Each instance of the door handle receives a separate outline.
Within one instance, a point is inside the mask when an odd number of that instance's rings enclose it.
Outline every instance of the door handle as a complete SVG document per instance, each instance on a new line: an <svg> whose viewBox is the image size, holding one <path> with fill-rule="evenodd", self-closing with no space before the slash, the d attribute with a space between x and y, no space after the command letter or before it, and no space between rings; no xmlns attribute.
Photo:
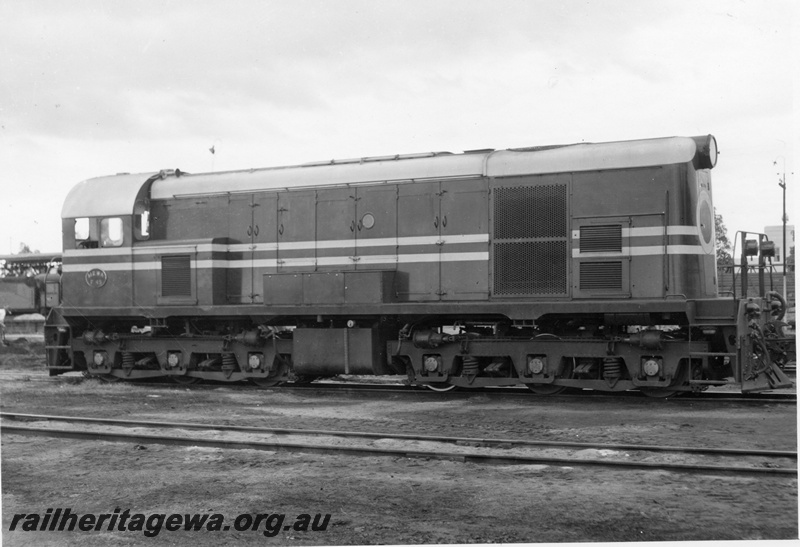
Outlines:
<svg viewBox="0 0 800 547"><path fill-rule="evenodd" d="M439 217L438 214L435 218L434 223L434 225L437 229L439 226Z"/></svg>
<svg viewBox="0 0 800 547"><path fill-rule="evenodd" d="M284 227L283 224L280 224L278 231L280 235L283 235L284 231Z"/></svg>
<svg viewBox="0 0 800 547"><path fill-rule="evenodd" d="M249 237L252 236L252 227L248 225L247 234Z"/></svg>
<svg viewBox="0 0 800 547"><path fill-rule="evenodd" d="M442 222L442 226L445 227L447 226L447 217L446 214L443 218Z"/></svg>
<svg viewBox="0 0 800 547"><path fill-rule="evenodd" d="M254 229L254 235L257 236L258 236L259 232L259 227L257 224Z"/></svg>

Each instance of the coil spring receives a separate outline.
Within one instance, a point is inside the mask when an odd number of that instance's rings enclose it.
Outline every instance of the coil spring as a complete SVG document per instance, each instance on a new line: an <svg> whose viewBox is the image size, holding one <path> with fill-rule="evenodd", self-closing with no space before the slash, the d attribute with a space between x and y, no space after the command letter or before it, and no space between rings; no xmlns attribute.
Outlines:
<svg viewBox="0 0 800 547"><path fill-rule="evenodd" d="M222 367L236 367L237 363L235 355L232 353L223 353L222 356Z"/></svg>
<svg viewBox="0 0 800 547"><path fill-rule="evenodd" d="M468 355L464 355L462 358L462 376L477 376L479 372L479 361L477 357Z"/></svg>
<svg viewBox="0 0 800 547"><path fill-rule="evenodd" d="M135 358L133 352L122 352L122 366L125 370L125 368L133 368L135 364Z"/></svg>
<svg viewBox="0 0 800 547"><path fill-rule="evenodd" d="M603 378L608 380L620 378L622 375L622 369L623 365L621 359L617 358L605 358L603 365Z"/></svg>

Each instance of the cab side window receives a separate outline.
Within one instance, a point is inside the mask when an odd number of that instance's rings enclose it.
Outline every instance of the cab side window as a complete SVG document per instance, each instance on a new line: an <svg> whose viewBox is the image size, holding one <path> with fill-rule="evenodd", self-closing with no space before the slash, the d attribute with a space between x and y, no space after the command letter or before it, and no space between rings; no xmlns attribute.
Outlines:
<svg viewBox="0 0 800 547"><path fill-rule="evenodd" d="M100 243L102 247L117 247L123 245L123 223L121 218L115 217L110 218L105 218L100 221Z"/></svg>
<svg viewBox="0 0 800 547"><path fill-rule="evenodd" d="M87 217L77 218L74 221L74 239L76 248L81 249L97 248L98 245L95 224Z"/></svg>
<svg viewBox="0 0 800 547"><path fill-rule="evenodd" d="M136 240L148 240L150 237L150 213L149 209L142 207L137 207L134 212L133 221L134 236Z"/></svg>

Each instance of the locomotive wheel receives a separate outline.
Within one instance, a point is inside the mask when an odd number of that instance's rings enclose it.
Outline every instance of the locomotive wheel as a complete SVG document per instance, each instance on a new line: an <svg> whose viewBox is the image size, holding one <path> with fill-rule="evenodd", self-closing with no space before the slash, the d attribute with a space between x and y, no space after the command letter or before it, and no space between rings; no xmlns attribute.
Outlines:
<svg viewBox="0 0 800 547"><path fill-rule="evenodd" d="M554 395L562 392L567 389L567 386L554 385L550 384L525 384L528 389L532 392L538 395Z"/></svg>
<svg viewBox="0 0 800 547"><path fill-rule="evenodd" d="M528 384L526 386L530 391L538 395L553 395L561 393L566 390L569 386L564 386L549 384ZM563 367L559 372L557 377L561 379L572 379L574 370L573 362L567 360ZM559 337L551 334L540 334L535 338L559 339Z"/></svg>
<svg viewBox="0 0 800 547"><path fill-rule="evenodd" d="M669 386L670 387L654 388L640 388L640 391L649 397L656 398L667 398L675 395L681 391ZM680 366L673 385L678 386L687 385L692 368L687 364L685 363Z"/></svg>
<svg viewBox="0 0 800 547"><path fill-rule="evenodd" d="M667 398L672 396L678 393L680 391L676 390L667 388L646 388L639 390L647 396L653 398Z"/></svg>
<svg viewBox="0 0 800 547"><path fill-rule="evenodd" d="M315 381L318 377L314 376L297 376L295 380L293 381L293 385L308 385Z"/></svg>
<svg viewBox="0 0 800 547"><path fill-rule="evenodd" d="M120 377L109 374L92 374L88 377L98 379L106 383L111 383L120 381L121 379Z"/></svg>
<svg viewBox="0 0 800 547"><path fill-rule="evenodd" d="M289 367L285 357L276 360L277 364L277 368L276 366L266 378L248 378L251 382L260 387L265 388L273 387L283 383L282 378Z"/></svg>
<svg viewBox="0 0 800 547"><path fill-rule="evenodd" d="M278 379L271 379L268 377L266 378L250 378L249 380L256 385L263 388L273 387L278 385L282 383L282 381Z"/></svg>
<svg viewBox="0 0 800 547"><path fill-rule="evenodd" d="M172 381L178 384L185 385L189 385L197 383L202 379L198 378L189 376L183 376L175 375L171 377Z"/></svg>
<svg viewBox="0 0 800 547"><path fill-rule="evenodd" d="M458 386L445 382L434 382L436 383L422 384L427 388L434 391L441 392L446 392L454 390Z"/></svg>

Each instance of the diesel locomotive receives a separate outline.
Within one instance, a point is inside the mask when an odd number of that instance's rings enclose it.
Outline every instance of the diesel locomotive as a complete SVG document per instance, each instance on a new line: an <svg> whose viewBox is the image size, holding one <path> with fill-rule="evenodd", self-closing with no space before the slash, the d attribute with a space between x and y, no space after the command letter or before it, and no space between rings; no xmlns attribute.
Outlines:
<svg viewBox="0 0 800 547"><path fill-rule="evenodd" d="M59 304L50 311L46 326L48 365L51 375L78 369L107 380L169 377L180 383L249 380L263 386L341 375L407 374L411 382L441 390L462 387L525 385L536 394L553 394L572 387L614 392L636 389L656 397L736 382L744 392L791 386L791 382L770 359L764 332L786 306L777 294L720 296L717 286L711 172L717 161L717 140L708 135L494 150L490 149L334 160L293 166L195 174L173 170L92 178L73 187L63 206L63 261Z"/></svg>

